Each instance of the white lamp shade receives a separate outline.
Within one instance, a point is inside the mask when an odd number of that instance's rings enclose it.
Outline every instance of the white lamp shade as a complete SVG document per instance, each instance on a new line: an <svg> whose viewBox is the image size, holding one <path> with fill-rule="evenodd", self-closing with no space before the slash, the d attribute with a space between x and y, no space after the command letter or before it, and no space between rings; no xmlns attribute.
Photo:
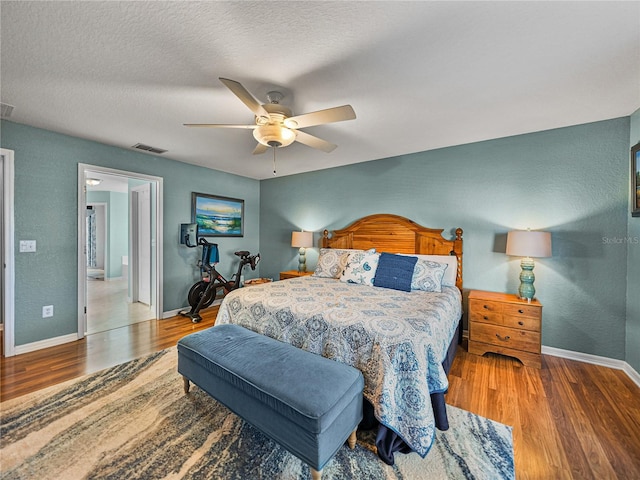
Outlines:
<svg viewBox="0 0 640 480"><path fill-rule="evenodd" d="M297 232L292 232L291 247L302 247L307 248L313 246L313 232L307 232L303 231Z"/></svg>
<svg viewBox="0 0 640 480"><path fill-rule="evenodd" d="M551 247L551 232L533 231L510 231L507 236L506 254L511 256L530 257L550 257L552 252Z"/></svg>

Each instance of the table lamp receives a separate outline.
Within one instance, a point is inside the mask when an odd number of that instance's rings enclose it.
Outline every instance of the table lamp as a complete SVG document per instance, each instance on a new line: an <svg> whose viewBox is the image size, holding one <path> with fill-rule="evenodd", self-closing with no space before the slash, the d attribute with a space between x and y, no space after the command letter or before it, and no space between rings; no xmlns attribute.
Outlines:
<svg viewBox="0 0 640 480"><path fill-rule="evenodd" d="M313 246L313 232L308 232L302 231L298 232L296 231L292 233L291 247L299 247L299 259L298 272L306 272L306 258L305 254L306 248Z"/></svg>
<svg viewBox="0 0 640 480"><path fill-rule="evenodd" d="M534 267L534 261L532 257L551 257L551 236L550 232L546 232L526 230L509 231L507 236L506 255L524 257L521 261L520 285L518 290L519 298L526 299L529 303L535 296L535 289L533 285L535 278L533 271Z"/></svg>

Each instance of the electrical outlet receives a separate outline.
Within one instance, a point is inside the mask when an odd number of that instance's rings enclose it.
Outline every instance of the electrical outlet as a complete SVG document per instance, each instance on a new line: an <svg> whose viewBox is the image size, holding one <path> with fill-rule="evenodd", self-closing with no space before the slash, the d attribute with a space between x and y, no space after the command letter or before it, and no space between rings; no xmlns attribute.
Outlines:
<svg viewBox="0 0 640 480"><path fill-rule="evenodd" d="M49 305L47 306L43 306L42 309L42 318L54 317L53 316L53 305Z"/></svg>

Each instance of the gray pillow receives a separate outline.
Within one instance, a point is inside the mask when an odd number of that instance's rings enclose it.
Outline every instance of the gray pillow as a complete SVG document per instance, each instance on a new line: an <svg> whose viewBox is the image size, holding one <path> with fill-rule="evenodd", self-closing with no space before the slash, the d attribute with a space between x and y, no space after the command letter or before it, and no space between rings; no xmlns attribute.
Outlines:
<svg viewBox="0 0 640 480"><path fill-rule="evenodd" d="M348 254L354 252L363 252L363 250L353 249L335 249L321 248L317 264L313 276L325 278L332 278L339 279L346 265Z"/></svg>

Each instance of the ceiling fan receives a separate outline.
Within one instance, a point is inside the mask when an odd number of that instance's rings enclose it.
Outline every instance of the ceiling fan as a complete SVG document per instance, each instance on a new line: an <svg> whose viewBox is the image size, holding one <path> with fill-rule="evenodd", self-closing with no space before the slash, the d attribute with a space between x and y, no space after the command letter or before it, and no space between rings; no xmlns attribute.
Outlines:
<svg viewBox="0 0 640 480"><path fill-rule="evenodd" d="M253 129L253 134L258 143L252 154L262 154L270 147L276 148L288 146L295 141L328 153L334 150L338 146L329 142L299 130L301 128L309 127L336 122L355 119L356 115L351 105L346 105L294 116L290 109L280 104L284 94L277 91L267 92L268 103L262 104L247 90L239 82L224 78L219 78L221 82L231 90L255 115L255 124L251 125L223 124L183 124L188 127L234 128L245 129Z"/></svg>

